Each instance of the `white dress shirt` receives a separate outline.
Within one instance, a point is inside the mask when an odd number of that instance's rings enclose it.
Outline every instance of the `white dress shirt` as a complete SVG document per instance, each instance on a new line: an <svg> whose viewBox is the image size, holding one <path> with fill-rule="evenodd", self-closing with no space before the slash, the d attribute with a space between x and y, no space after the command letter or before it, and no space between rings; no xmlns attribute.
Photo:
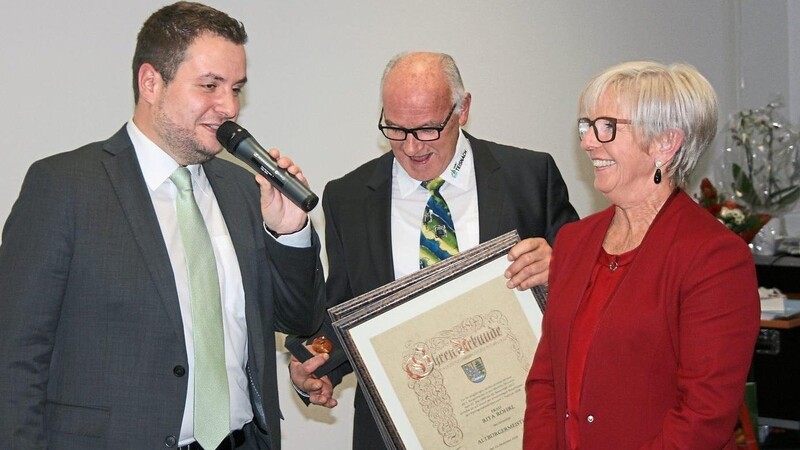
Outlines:
<svg viewBox="0 0 800 450"><path fill-rule="evenodd" d="M247 362L247 333L244 291L240 269L232 241L223 216L202 166L189 165L195 198L208 229L216 260L222 305L225 342L225 355L228 377L230 400L230 422L231 430L239 429L254 418L249 398L248 383L245 369ZM183 245L180 235L176 212L177 189L169 178L179 164L142 133L131 120L127 125L127 130L132 142L153 203L172 266L178 295L188 358L188 387L179 442L180 446L194 442L194 378L194 356L190 289ZM304 229L291 235L282 236L277 240L283 244L302 248L310 246L310 226L308 223Z"/></svg>
<svg viewBox="0 0 800 450"><path fill-rule="evenodd" d="M421 186L421 181L412 178L395 159L393 164L392 175L391 228L393 261L396 279L419 270L420 236L423 215L430 193L427 189ZM458 246L460 252L476 246L480 243L478 203L473 154L469 141L460 130L454 158L440 176L445 182L440 189L440 193L447 203L453 219Z"/></svg>

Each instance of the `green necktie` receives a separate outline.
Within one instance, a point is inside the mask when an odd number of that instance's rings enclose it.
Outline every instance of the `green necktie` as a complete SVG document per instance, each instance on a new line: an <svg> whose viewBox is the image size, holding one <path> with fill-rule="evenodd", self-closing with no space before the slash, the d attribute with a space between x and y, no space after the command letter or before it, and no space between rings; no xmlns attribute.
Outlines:
<svg viewBox="0 0 800 450"><path fill-rule="evenodd" d="M194 350L194 379L195 387L194 410L194 437L205 449L214 449L230 433L229 416L229 394L226 368L220 291L213 247L204 221L194 197L190 171L184 167L180 167L169 177L178 189L176 205L178 222L183 243L190 284Z"/></svg>
<svg viewBox="0 0 800 450"><path fill-rule="evenodd" d="M452 217L447 204L439 191L445 181L438 177L432 180L423 182L420 184L431 192L423 216L420 238L420 270L458 253L458 245Z"/></svg>

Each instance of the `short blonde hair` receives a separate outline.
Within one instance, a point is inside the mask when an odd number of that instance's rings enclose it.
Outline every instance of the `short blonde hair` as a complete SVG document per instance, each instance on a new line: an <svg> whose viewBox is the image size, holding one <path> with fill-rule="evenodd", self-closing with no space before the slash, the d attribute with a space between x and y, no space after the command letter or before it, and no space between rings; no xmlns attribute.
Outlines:
<svg viewBox="0 0 800 450"><path fill-rule="evenodd" d="M666 176L671 178L677 187L684 187L702 153L709 147L716 133L718 116L717 96L711 84L692 66L685 64L666 65L651 61L632 61L613 66L594 77L583 90L579 102L579 116L589 116L595 109L603 95L607 93L615 96L618 105L622 111L627 110L629 117L621 117L631 120L633 131L643 145L648 145L668 130L673 128L682 129L685 142L665 168Z"/></svg>

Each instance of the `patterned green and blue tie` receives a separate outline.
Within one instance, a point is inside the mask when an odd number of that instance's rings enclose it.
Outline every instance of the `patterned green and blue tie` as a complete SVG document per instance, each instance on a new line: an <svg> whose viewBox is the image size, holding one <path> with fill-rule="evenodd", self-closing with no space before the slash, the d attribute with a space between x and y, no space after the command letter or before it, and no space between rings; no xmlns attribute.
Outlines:
<svg viewBox="0 0 800 450"><path fill-rule="evenodd" d="M190 285L194 349L194 379L195 387L194 410L194 437L203 448L214 449L230 433L229 414L230 403L225 358L221 300L215 256L207 228L194 197L190 171L184 167L180 167L169 177L178 189L176 204L178 222L185 253Z"/></svg>
<svg viewBox="0 0 800 450"><path fill-rule="evenodd" d="M421 185L430 191L430 196L423 214L420 238L420 270L458 253L458 245L453 220L447 204L439 191L445 180L438 177L432 180L422 182Z"/></svg>

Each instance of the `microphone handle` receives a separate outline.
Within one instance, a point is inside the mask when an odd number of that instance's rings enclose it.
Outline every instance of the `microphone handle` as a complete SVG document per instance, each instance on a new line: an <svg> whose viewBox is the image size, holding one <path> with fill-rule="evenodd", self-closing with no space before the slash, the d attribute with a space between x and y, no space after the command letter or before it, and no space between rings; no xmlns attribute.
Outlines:
<svg viewBox="0 0 800 450"><path fill-rule="evenodd" d="M320 199L312 191L289 173L284 170L280 170L276 164L271 158L268 162L265 157L258 152L253 152L250 160L242 159L247 163L255 170L263 174L272 185L306 212L310 212L317 204Z"/></svg>

